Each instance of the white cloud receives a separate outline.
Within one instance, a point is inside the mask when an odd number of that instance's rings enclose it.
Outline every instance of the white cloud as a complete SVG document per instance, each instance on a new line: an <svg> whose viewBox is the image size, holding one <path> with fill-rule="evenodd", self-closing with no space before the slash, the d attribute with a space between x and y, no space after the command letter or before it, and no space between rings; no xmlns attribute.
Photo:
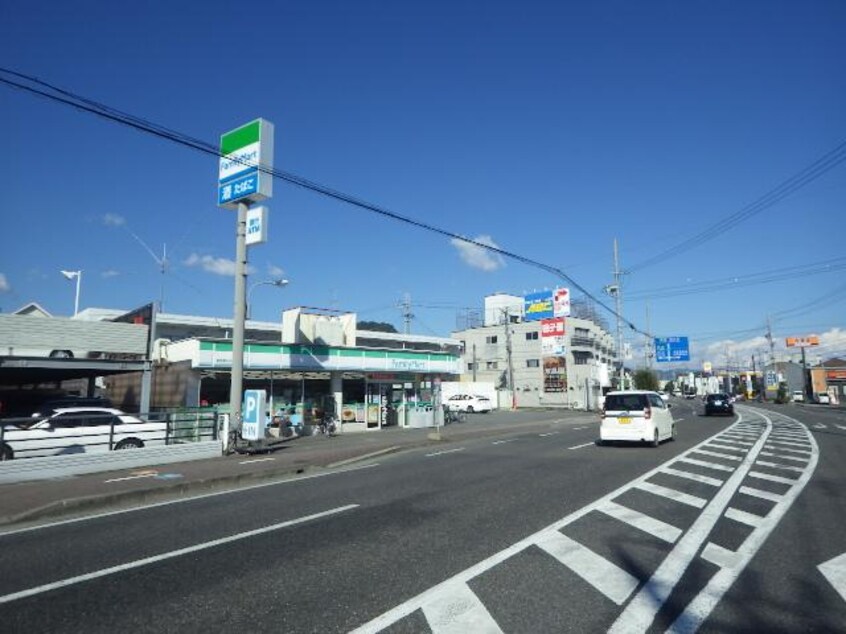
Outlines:
<svg viewBox="0 0 846 634"><path fill-rule="evenodd" d="M285 274L284 270L280 267L271 264L267 264L267 274L274 278L282 278Z"/></svg>
<svg viewBox="0 0 846 634"><path fill-rule="evenodd" d="M205 271L216 275L225 276L235 276L235 261L224 258L218 258L208 255L201 256L193 252L184 262L184 265L190 267L199 267ZM247 273L251 274L255 272L254 266L247 265Z"/></svg>
<svg viewBox="0 0 846 634"><path fill-rule="evenodd" d="M125 218L117 214L107 213L102 216L102 221L104 225L112 227L117 227L125 225L126 221Z"/></svg>
<svg viewBox="0 0 846 634"><path fill-rule="evenodd" d="M485 271L494 271L504 267L505 263L504 258L499 254L484 248L461 239L454 238L450 241L458 251L461 258L468 266ZM489 235L480 235L472 239L474 242L492 247L499 248L498 246Z"/></svg>
<svg viewBox="0 0 846 634"><path fill-rule="evenodd" d="M101 277L105 279L112 278L120 275L119 271L113 269L109 269L101 272Z"/></svg>
<svg viewBox="0 0 846 634"><path fill-rule="evenodd" d="M717 367L722 367L725 363L727 354L732 365L748 365L753 354L756 358L756 364L770 363L770 349L768 340L762 335L743 340L728 339L712 343L693 353L701 361L710 361ZM806 356L809 363L814 363L819 359L824 360L834 356L846 356L846 330L837 327L821 333L797 332L796 336L815 334L819 337L820 345L806 348ZM788 348L784 337L774 337L774 350L777 360L790 359L798 362L801 358L801 348L795 347Z"/></svg>
<svg viewBox="0 0 846 634"><path fill-rule="evenodd" d="M0 273L0 292L7 292L11 290L11 287L4 273Z"/></svg>

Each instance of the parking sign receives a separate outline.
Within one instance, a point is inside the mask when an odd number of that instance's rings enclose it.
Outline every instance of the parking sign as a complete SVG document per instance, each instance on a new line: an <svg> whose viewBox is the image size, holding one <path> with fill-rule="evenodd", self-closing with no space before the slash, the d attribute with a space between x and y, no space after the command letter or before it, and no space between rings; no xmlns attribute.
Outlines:
<svg viewBox="0 0 846 634"><path fill-rule="evenodd" d="M247 440L258 440L264 437L266 421L265 411L266 407L266 394L265 390L248 390L244 392L244 398L242 408L242 437Z"/></svg>

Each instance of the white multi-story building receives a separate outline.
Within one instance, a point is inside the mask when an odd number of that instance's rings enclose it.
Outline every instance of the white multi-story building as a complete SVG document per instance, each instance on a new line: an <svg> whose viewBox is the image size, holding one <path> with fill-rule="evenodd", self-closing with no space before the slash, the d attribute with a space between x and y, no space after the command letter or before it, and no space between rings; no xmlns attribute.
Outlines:
<svg viewBox="0 0 846 634"><path fill-rule="evenodd" d="M553 406L598 409L603 389L610 387L610 376L617 359L612 335L592 320L572 317L565 318L564 347L544 355L542 321L525 321L522 297L499 293L485 298L485 326L452 332L452 338L462 341L462 382L493 382L499 391L501 407L538 407Z"/></svg>

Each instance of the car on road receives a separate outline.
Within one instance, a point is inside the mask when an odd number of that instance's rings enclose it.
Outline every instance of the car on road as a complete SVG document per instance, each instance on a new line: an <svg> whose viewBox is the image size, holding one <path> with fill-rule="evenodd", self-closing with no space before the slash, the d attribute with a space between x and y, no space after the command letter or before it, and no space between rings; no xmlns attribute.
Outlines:
<svg viewBox="0 0 846 634"><path fill-rule="evenodd" d="M804 402L804 394L802 390L796 390L792 392L792 401L795 402Z"/></svg>
<svg viewBox="0 0 846 634"><path fill-rule="evenodd" d="M490 399L482 395L462 394L455 394L447 399L446 406L451 411L460 411L470 413L476 412L483 413L487 413L491 411L492 407Z"/></svg>
<svg viewBox="0 0 846 634"><path fill-rule="evenodd" d="M710 416L714 414L721 414L734 415L734 407L728 394L722 393L716 393L714 394L709 394L705 397L704 412L706 416Z"/></svg>
<svg viewBox="0 0 846 634"><path fill-rule="evenodd" d="M617 441L630 442L644 442L656 447L664 440L674 440L676 435L676 424L670 411L671 405L665 402L657 392L636 390L609 392L606 396L601 418L599 444L604 444Z"/></svg>
<svg viewBox="0 0 846 634"><path fill-rule="evenodd" d="M830 404L830 399L828 394L826 393L819 393L816 395L817 401L820 404L826 404L826 405Z"/></svg>
<svg viewBox="0 0 846 634"><path fill-rule="evenodd" d="M100 407L69 407L55 409L52 414L25 421L17 425L4 424L0 438L0 460L10 460L14 458L50 456L72 454L105 452L110 450L138 448L150 445L164 445L166 440L166 422L148 422L117 409Z"/></svg>

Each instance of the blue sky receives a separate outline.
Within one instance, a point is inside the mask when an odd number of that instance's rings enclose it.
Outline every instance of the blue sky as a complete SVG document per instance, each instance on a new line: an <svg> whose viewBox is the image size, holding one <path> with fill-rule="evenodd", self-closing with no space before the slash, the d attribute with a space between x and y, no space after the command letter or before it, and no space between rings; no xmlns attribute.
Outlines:
<svg viewBox="0 0 846 634"><path fill-rule="evenodd" d="M597 296L611 280L613 239L619 240L622 267L636 269L624 279L624 316L645 330L647 301L654 289L689 285L844 258L845 162L774 205L684 253L640 269L637 263L715 225L793 176L846 140L846 4L837 0L800 2L275 2L135 3L116 12L113 2L8 2L0 8L0 64L195 137L216 143L221 133L260 116L275 123L275 166L410 217L562 269ZM3 184L0 274L0 307L5 313L33 300L58 316L73 313L74 285L59 270L82 270L81 306L132 308L159 298L162 274L143 242L159 256L166 242L170 269L164 276L164 308L169 312L230 316L233 302L234 215L216 206L216 159L23 92L0 85ZM468 252L447 239L277 181L270 207L270 243L250 248L251 282L285 276L287 288L257 287L253 294L253 317L275 321L285 307L302 305L354 310L360 318L402 325L398 304L408 292L414 305L413 333L448 336L461 310L481 308L484 296L498 291L520 294L564 284L549 273L506 258ZM650 299L651 330L658 336L689 335L697 355L722 364L727 345L740 360L765 347L760 338L771 314L775 336L822 333L829 352L846 352L846 297L842 268L830 272L754 285Z"/></svg>

